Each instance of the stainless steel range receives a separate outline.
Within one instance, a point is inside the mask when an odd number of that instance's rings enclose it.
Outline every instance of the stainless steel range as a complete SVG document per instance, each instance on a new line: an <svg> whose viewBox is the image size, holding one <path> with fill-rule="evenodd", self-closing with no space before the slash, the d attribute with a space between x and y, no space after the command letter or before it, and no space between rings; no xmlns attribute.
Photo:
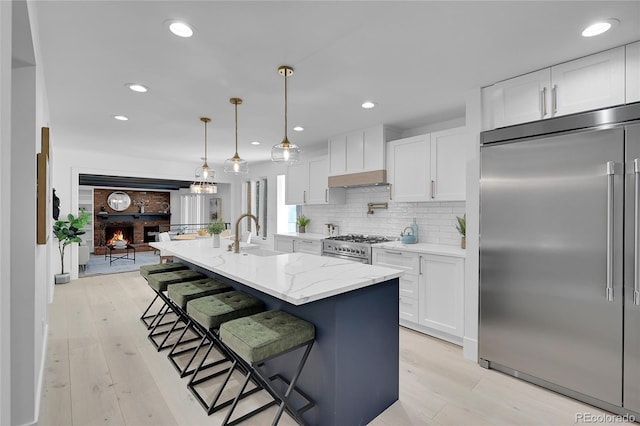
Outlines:
<svg viewBox="0 0 640 426"><path fill-rule="evenodd" d="M371 264L372 258L372 244L393 241L390 238L382 236L360 235L350 234L326 238L322 240L322 255L341 258L354 261Z"/></svg>

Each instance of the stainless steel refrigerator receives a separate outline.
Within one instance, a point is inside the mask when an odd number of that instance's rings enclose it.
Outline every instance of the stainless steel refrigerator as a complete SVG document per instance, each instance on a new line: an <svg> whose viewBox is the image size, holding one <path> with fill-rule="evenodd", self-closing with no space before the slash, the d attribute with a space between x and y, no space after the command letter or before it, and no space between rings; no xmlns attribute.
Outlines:
<svg viewBox="0 0 640 426"><path fill-rule="evenodd" d="M639 204L640 187L640 103L483 132L481 145L479 358L482 366L496 369L616 413L640 414L640 242Z"/></svg>

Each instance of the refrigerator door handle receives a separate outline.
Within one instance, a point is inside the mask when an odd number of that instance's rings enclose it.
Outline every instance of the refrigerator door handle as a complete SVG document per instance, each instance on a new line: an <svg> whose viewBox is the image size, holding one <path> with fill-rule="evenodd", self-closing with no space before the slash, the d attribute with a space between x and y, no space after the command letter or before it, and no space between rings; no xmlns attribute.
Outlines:
<svg viewBox="0 0 640 426"><path fill-rule="evenodd" d="M613 276L613 247L614 243L613 239L614 231L614 185L615 163L611 161L606 163L607 169L607 231L606 254L606 297L608 301L614 301Z"/></svg>
<svg viewBox="0 0 640 426"><path fill-rule="evenodd" d="M634 284L633 303L636 305L640 305L640 267L639 263L640 247L640 225L639 221L640 211L640 159L635 158L633 162L634 164L635 197L634 204L634 226L635 230L634 235Z"/></svg>

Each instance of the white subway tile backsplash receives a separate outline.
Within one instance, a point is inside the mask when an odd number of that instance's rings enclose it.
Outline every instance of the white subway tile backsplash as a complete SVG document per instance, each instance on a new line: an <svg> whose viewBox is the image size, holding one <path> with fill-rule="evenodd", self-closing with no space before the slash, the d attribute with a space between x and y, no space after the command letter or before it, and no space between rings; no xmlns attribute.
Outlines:
<svg viewBox="0 0 640 426"><path fill-rule="evenodd" d="M324 231L326 222L339 226L339 231L342 235L347 233L397 236L416 219L419 229L419 242L459 246L460 242L460 236L456 229L456 216L461 216L465 214L465 201L405 203L388 201L388 187L380 186L351 188L346 189L346 203L341 205L308 205L302 206L302 213L312 220L307 227L308 232L320 233ZM375 209L372 215L367 214L367 203L384 203L388 203L388 209Z"/></svg>

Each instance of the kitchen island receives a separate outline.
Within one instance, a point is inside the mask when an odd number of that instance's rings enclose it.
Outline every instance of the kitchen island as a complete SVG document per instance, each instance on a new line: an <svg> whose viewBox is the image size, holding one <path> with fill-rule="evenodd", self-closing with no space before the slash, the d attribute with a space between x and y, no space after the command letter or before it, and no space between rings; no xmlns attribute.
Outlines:
<svg viewBox="0 0 640 426"><path fill-rule="evenodd" d="M402 271L334 258L300 253L276 253L254 248L238 253L227 251L224 239L221 248L213 248L211 238L198 240L151 243L153 247L166 251L188 264L194 269L228 283L237 289L259 298L265 302L267 309L279 309L293 314L314 324L316 328L316 341L297 385L318 404L303 415L309 424L330 425L366 425L398 399L399 373L398 284ZM290 377L300 354L293 353L268 362L266 366L268 371Z"/></svg>

